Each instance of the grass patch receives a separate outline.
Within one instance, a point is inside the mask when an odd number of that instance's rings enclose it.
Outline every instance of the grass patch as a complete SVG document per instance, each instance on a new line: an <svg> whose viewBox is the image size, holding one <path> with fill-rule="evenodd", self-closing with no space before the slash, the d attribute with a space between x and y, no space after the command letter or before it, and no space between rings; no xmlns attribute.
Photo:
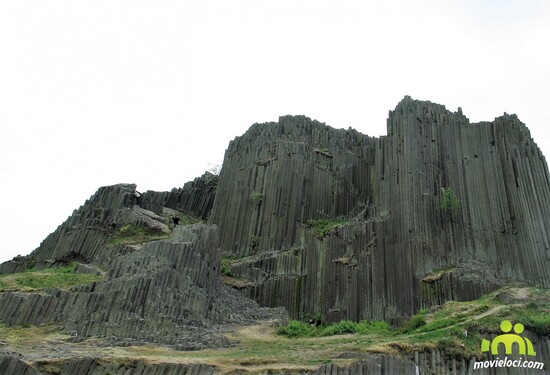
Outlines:
<svg viewBox="0 0 550 375"><path fill-rule="evenodd" d="M259 205L262 201L264 197L264 194L260 192L256 191L252 191L249 196L250 201L256 205Z"/></svg>
<svg viewBox="0 0 550 375"><path fill-rule="evenodd" d="M541 310L526 309L518 311L518 321L524 324L525 328L534 332L541 336L550 336L550 310L547 306Z"/></svg>
<svg viewBox="0 0 550 375"><path fill-rule="evenodd" d="M404 333L407 333L417 329L418 328L426 325L426 318L421 314L417 314L413 316L412 316L406 324L403 330Z"/></svg>
<svg viewBox="0 0 550 375"><path fill-rule="evenodd" d="M192 225L201 222L201 220L186 214L181 213L177 216L179 220L178 225Z"/></svg>
<svg viewBox="0 0 550 375"><path fill-rule="evenodd" d="M310 337L316 335L317 331L316 327L310 324L301 321L295 320L290 320L286 325L281 327L277 330L277 334L288 337Z"/></svg>
<svg viewBox="0 0 550 375"><path fill-rule="evenodd" d="M456 267L449 267L441 269L435 270L421 279L423 280L421 281L431 283L436 281L442 278L444 276L442 275L453 273L456 269Z"/></svg>
<svg viewBox="0 0 550 375"><path fill-rule="evenodd" d="M309 337L330 336L346 334L354 334L354 333L367 335L368 334L393 335L394 332L391 328L388 323L381 321L373 321L375 322L366 321L356 322L345 320L327 325L321 326L316 326L303 321L291 320L288 324L279 328L276 334L289 337Z"/></svg>
<svg viewBox="0 0 550 375"><path fill-rule="evenodd" d="M225 276L232 277L234 276L231 267L234 263L238 262L238 258L232 257L221 257L220 262L220 273Z"/></svg>
<svg viewBox="0 0 550 375"><path fill-rule="evenodd" d="M301 322L292 322L291 327L287 326L279 328L278 334L289 337L294 341L302 343L313 339L334 340L333 345L338 341L338 345L344 347L348 344L352 345L356 351L395 354L404 352L438 350L447 358L482 358L481 342L490 333L500 334L500 324L504 319L523 324L525 328L542 336L550 335L550 292L546 291L533 296L537 302L527 300L520 303L512 304L501 301L499 296L503 291L512 292L506 288L484 296L477 300L466 302L451 301L432 311L424 309L410 319L403 328L394 328L383 322L372 322L364 321L357 323L349 321L343 321L325 326L317 327ZM533 288L528 289L532 293Z"/></svg>
<svg viewBox="0 0 550 375"><path fill-rule="evenodd" d="M310 229L310 233L315 237L321 239L325 237L329 234L334 231L339 227L345 225L350 221L344 220L338 220L320 219L317 220L310 220L306 227Z"/></svg>
<svg viewBox="0 0 550 375"><path fill-rule="evenodd" d="M167 239L170 238L170 235L158 230L154 231L148 230L146 228L130 224L126 224L119 228L112 238L108 241L107 246L112 247L119 244L124 244L128 245L133 244L137 244L157 240Z"/></svg>
<svg viewBox="0 0 550 375"><path fill-rule="evenodd" d="M459 322L457 320L450 318L446 318L448 319L443 319L434 321L429 323L424 322L424 324L420 326L416 329L416 332L427 332L436 330L448 327L454 325L455 325Z"/></svg>
<svg viewBox="0 0 550 375"><path fill-rule="evenodd" d="M500 323L505 319L515 323L522 323L525 327L525 329L532 331L542 336L546 336L550 335L550 303L544 303L537 305L530 304L528 305L516 305L504 308L497 313L486 317L480 320L480 322L483 328L482 331L485 332L500 333Z"/></svg>
<svg viewBox="0 0 550 375"><path fill-rule="evenodd" d="M99 275L75 273L76 263L69 266L42 270L36 270L34 269L14 274L0 275L0 292L25 291L34 291L47 288L67 290L76 285L87 284L103 280L103 276Z"/></svg>

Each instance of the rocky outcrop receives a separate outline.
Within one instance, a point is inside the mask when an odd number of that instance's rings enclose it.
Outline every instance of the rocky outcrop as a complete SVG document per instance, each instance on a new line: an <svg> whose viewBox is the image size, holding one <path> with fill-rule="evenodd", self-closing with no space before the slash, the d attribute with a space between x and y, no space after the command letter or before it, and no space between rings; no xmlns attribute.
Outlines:
<svg viewBox="0 0 550 375"><path fill-rule="evenodd" d="M192 181L185 184L183 188L173 189L169 192L162 192L148 191L143 194L142 199L141 206L158 214L162 214L164 208L174 209L188 214L199 219L206 220L212 208L216 192L218 177L212 173L206 172L203 176L199 177Z"/></svg>
<svg viewBox="0 0 550 375"><path fill-rule="evenodd" d="M21 360L17 355L10 353L0 353L0 373L3 374L33 375L43 375L38 370Z"/></svg>
<svg viewBox="0 0 550 375"><path fill-rule="evenodd" d="M97 258L101 257L109 239L115 234L116 230L126 224L134 224L143 227L152 232L164 232L168 229L161 218L152 212L143 210L136 204L136 184L120 184L101 188L40 244L38 248L28 257L19 257L0 265L0 273L9 273L20 272L27 268L45 268L73 261L88 263Z"/></svg>
<svg viewBox="0 0 550 375"><path fill-rule="evenodd" d="M495 364L491 367L476 368L476 362L496 360L491 356L484 358L463 358L461 354L455 353L448 348L433 349L420 352L416 351L399 354L350 353L341 357L353 360L349 365L324 364L313 370L280 368L272 370L258 371L251 373L301 375L357 375L364 374L397 375L454 375L458 374L469 375L504 375L550 374L547 363L550 363L550 339L528 333L537 353L536 357L528 357L511 354L506 357L510 360L522 359L516 366L525 365L534 367L537 363L547 364L544 369L513 367L499 367ZM2 353L0 357L0 374L20 374L37 375L54 373L62 375L85 374L149 374L154 375L159 374L195 374L250 373L244 368L227 371L205 364L158 363L132 359L119 360L113 359L76 358L34 361L26 363L15 353Z"/></svg>
<svg viewBox="0 0 550 375"><path fill-rule="evenodd" d="M51 362L47 361L40 361L30 365L15 356L4 356L0 355L0 374L35 375L44 375L54 373L60 375L76 375L80 374L95 375L113 374L120 375L126 374L139 375L204 375L215 374L214 370L211 366L202 364L152 363L145 363L144 361L130 360L120 363L110 363L92 358L85 358Z"/></svg>
<svg viewBox="0 0 550 375"><path fill-rule="evenodd" d="M103 274L103 281L62 290L0 293L0 323L11 324L59 323L76 341L89 337L101 337L106 344L121 345L159 343L186 350L233 345L222 333L221 325L269 318L270 313L257 306L285 307L293 318L318 313L324 322L367 319L399 322L422 308L454 300L471 300L510 282L549 288L550 284L550 178L546 162L525 126L513 115L504 115L491 122L473 124L459 111L452 113L441 105L404 98L389 115L387 136L372 138L353 130L335 129L303 116L282 116L277 123L257 124L230 143L219 178L208 173L173 191L137 193L135 184L122 184L100 188L30 255L0 264L0 274L15 273L31 268L42 269L77 262L76 272ZM450 357L444 349L396 356L370 354L347 367L328 364L315 371L320 374L395 373L471 374L472 360ZM78 359L59 363L58 373L209 373L215 370L209 366L143 363L109 364L93 359ZM44 371L40 363L27 363L13 356L0 356L0 369L32 374ZM229 266L236 288L225 286L220 276L221 256L230 257ZM178 220L188 216L208 224L178 225ZM538 352L548 362L547 338Z"/></svg>
<svg viewBox="0 0 550 375"><path fill-rule="evenodd" d="M219 275L220 256L216 226L202 224L169 226L167 219L139 206L135 193L135 185L117 185L102 188L51 235L29 256L3 264L3 271L14 271L29 266L44 267L71 262L79 262L76 272L88 273L96 271L104 275L104 281L74 287L68 290L48 289L35 292L0 292L0 321L9 325L56 323L62 325L65 332L70 332L78 340L93 336L107 338L110 344L125 345L152 342L168 344L187 350L231 345L218 328L219 323L238 323L270 317L268 313L234 290L223 284ZM129 231L134 237L126 237Z"/></svg>
<svg viewBox="0 0 550 375"><path fill-rule="evenodd" d="M390 319L411 314L423 307L442 303L450 299L471 300L512 280L545 287L550 287L550 180L545 160L523 124L513 115L504 115L491 122L471 124L461 111L452 113L442 106L405 97L389 115L387 136L372 139L353 130L335 129L302 116L281 118L277 123L256 124L244 135L232 141L226 153L210 222L220 227L220 246L224 255L241 259L232 266L233 273L252 282L243 292L266 306L285 306L294 318L308 313L321 313L326 320Z"/></svg>
<svg viewBox="0 0 550 375"><path fill-rule="evenodd" d="M73 333L76 338L105 337L113 344L122 345L150 342L170 344L182 349L194 349L229 345L229 341L216 329L215 324L249 321L255 319L264 319L269 316L267 312L261 310L243 296L223 285L218 275L219 253L212 247L216 240L216 228L198 224L187 229L191 241L153 241L140 246L119 245L113 251L117 256L96 259L94 263L101 269L105 269L105 281L76 287L68 291L58 290L45 290L35 293L0 293L0 321L12 325L54 323L63 324L64 330Z"/></svg>
<svg viewBox="0 0 550 375"><path fill-rule="evenodd" d="M147 375L208 375L214 373L214 369L210 366L202 364L153 363L146 363L142 361L128 361L125 363L105 363L96 359L90 358L86 358L66 361L58 365L60 375L86 374L89 375L118 374Z"/></svg>

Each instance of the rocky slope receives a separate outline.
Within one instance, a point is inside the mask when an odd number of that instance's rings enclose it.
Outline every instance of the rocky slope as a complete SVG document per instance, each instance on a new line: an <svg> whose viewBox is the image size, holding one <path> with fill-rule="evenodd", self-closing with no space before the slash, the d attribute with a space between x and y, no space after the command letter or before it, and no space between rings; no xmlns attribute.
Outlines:
<svg viewBox="0 0 550 375"><path fill-rule="evenodd" d="M220 253L217 247L217 227L198 223L193 225L174 225L172 218L185 215L180 211L166 208L157 214L138 205L135 185L117 185L101 188L29 256L15 259L0 266L3 273L12 273L26 268L41 269L77 261L76 272L96 273L104 275L104 281L73 287L68 290L49 289L32 292L0 292L0 321L10 325L25 324L63 323L65 331L72 332L75 338L108 337L111 344L124 345L148 342L171 344L182 349L195 349L230 345L217 328L218 324L267 318L269 314L235 291L223 284L219 276ZM148 203L153 192L144 193Z"/></svg>

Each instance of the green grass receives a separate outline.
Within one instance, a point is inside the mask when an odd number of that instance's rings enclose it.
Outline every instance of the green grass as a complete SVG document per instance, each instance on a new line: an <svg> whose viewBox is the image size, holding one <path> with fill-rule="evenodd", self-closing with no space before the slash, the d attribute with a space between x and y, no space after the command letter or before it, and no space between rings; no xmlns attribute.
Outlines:
<svg viewBox="0 0 550 375"><path fill-rule="evenodd" d="M414 316L423 316L425 323L405 333L403 328L393 328L384 322L354 322L344 321L326 326L316 327L300 321L293 321L278 329L265 322L252 326L242 326L227 334L229 340L237 343L235 347L192 351L180 351L153 344L120 348L98 346L93 348L93 356L106 358L113 363L123 363L129 361L152 361L206 363L215 366L219 373L251 373L289 372L312 371L324 363L347 365L359 359L366 353L376 353L406 356L416 352L427 352L437 349L446 359L483 358L481 351L481 340L488 337L487 332L497 332L501 321L505 318L522 323L527 327L537 327L542 334L547 327L550 314L550 291L542 291L528 287L529 298L514 302L505 302L499 299L499 293L509 293L512 289L504 288L474 301L466 302L449 302L437 308L424 309ZM7 346L18 352L24 352L28 346L48 347L51 343L67 339L55 327L27 326L8 327L0 325L0 336ZM71 349L85 351L84 347L64 341L64 345L75 345ZM411 327L417 325L421 318L414 318Z"/></svg>
<svg viewBox="0 0 550 375"><path fill-rule="evenodd" d="M161 231L152 231L142 227L130 224L126 224L118 229L112 238L108 241L107 246L110 247L120 244L127 244L125 245L137 244L156 240L167 239L171 236Z"/></svg>
<svg viewBox="0 0 550 375"><path fill-rule="evenodd" d="M178 215L179 221L178 225L190 225L195 224L201 222L201 220L186 214L181 213L181 214Z"/></svg>
<svg viewBox="0 0 550 375"><path fill-rule="evenodd" d="M179 351L162 346L148 345L121 348L95 347L93 356L103 356L116 363L129 360L206 363L216 366L220 373L235 373L239 372L266 373L283 369L298 372L304 369L313 370L323 363L348 364L362 357L365 353L377 353L406 356L416 352L427 352L437 349L446 359L483 358L481 351L481 340L488 337L489 333L498 333L500 322L504 319L524 324L527 329L544 334L550 323L550 291L531 288L520 288L529 295L516 301L505 302L498 297L504 293L513 294L515 288L504 288L474 301L464 302L449 302L437 307L420 310L411 321L408 332L403 328L392 328L386 322L357 322L343 321L326 326L316 327L301 321L292 321L282 327L277 328L266 322L251 326L242 326L227 334L229 340L237 343L235 347L192 351ZM0 325L0 337L15 351L23 352L30 344L45 347L62 338L61 334L53 328L28 326L8 327ZM75 350L86 349L75 345Z"/></svg>
<svg viewBox="0 0 550 375"><path fill-rule="evenodd" d="M260 192L256 191L252 191L249 196L250 201L256 205L259 205L262 201L264 197L264 194Z"/></svg>
<svg viewBox="0 0 550 375"><path fill-rule="evenodd" d="M281 327L277 330L277 334L288 337L309 337L314 336L317 331L316 327L307 323L301 321L295 320L290 320L286 325Z"/></svg>
<svg viewBox="0 0 550 375"><path fill-rule="evenodd" d="M407 333L417 329L420 327L424 326L427 324L424 315L420 314L415 314L417 315L412 316L409 320L405 325L403 331L405 333Z"/></svg>
<svg viewBox="0 0 550 375"><path fill-rule="evenodd" d="M233 276L232 270L231 269L231 265L237 261L237 259L232 257L221 257L220 264L220 273L223 275L231 277Z"/></svg>
<svg viewBox="0 0 550 375"><path fill-rule="evenodd" d="M525 302L509 303L504 302L498 297L502 293L513 293L514 288L504 288L473 301L461 302L450 301L435 310L422 309L418 314L414 315L401 328L391 327L386 322L372 322L364 321L357 323L349 321L343 321L325 326L315 327L303 322L290 321L288 325L279 328L277 333L293 340L303 340L331 336L346 335L347 341L354 342L365 350L386 353L420 351L438 349L448 358L482 358L481 342L489 333L500 334L500 323L505 319L523 324L525 328L542 336L550 335L550 292L527 288L530 295Z"/></svg>
<svg viewBox="0 0 550 375"><path fill-rule="evenodd" d="M550 335L550 303L542 303L538 305L527 305L511 306L504 308L497 313L486 317L480 320L482 326L480 330L483 332L487 332L500 333L500 323L505 319L515 323L515 322L522 323L525 327L525 329L535 332L542 336Z"/></svg>
<svg viewBox="0 0 550 375"><path fill-rule="evenodd" d="M321 219L316 220L310 220L306 227L310 229L310 233L315 237L321 239L325 237L337 228L350 222L346 220L337 220Z"/></svg>
<svg viewBox="0 0 550 375"><path fill-rule="evenodd" d="M0 292L13 291L34 291L49 288L66 290L76 285L87 284L100 281L104 278L100 275L84 274L75 273L76 263L69 266L42 270L29 270L14 274L0 275Z"/></svg>
<svg viewBox="0 0 550 375"><path fill-rule="evenodd" d="M378 334L391 335L394 333L388 323L381 321L373 321L375 322L366 321L356 322L345 320L327 325L321 326L315 326L303 321L291 320L284 326L280 327L277 331L278 335L289 337L307 337L330 336L355 333L362 334Z"/></svg>
<svg viewBox="0 0 550 375"><path fill-rule="evenodd" d="M427 332L436 330L444 328L455 325L459 322L457 320L450 318L446 318L448 319L443 319L434 321L429 323L426 323L424 319L424 324L423 324L412 330L416 330L416 332Z"/></svg>

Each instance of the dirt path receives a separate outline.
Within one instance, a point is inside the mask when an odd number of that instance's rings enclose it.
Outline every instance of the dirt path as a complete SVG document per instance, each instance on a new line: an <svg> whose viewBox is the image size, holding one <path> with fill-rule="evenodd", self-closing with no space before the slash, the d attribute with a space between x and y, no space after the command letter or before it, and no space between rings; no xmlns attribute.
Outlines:
<svg viewBox="0 0 550 375"><path fill-rule="evenodd" d="M494 306L486 311L471 318L471 320L479 320L490 315L492 315L498 312L504 308L506 306L504 305L497 305L499 306Z"/></svg>

